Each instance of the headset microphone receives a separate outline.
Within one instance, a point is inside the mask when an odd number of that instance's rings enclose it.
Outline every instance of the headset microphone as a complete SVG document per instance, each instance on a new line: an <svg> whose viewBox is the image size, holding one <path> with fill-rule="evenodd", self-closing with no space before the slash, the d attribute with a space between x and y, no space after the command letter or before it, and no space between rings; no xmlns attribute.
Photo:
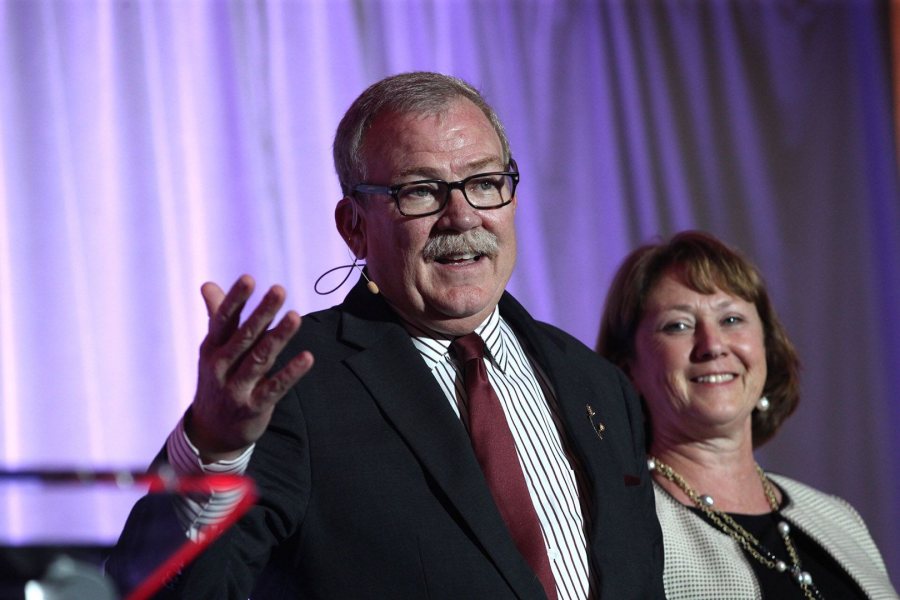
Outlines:
<svg viewBox="0 0 900 600"><path fill-rule="evenodd" d="M356 268L367 282L366 287L373 295L379 294L379 289L376 283L370 280L363 269L358 265L356 256L354 256L351 268ZM352 208L352 216L351 231L357 229L359 222L359 216L355 198L349 197ZM348 237L347 240L348 246L350 246L350 240Z"/></svg>
<svg viewBox="0 0 900 600"><path fill-rule="evenodd" d="M357 269L366 280L367 282L366 287L371 293L375 295L379 294L379 288L376 283L368 278L364 270L354 261L353 266Z"/></svg>
<svg viewBox="0 0 900 600"><path fill-rule="evenodd" d="M326 295L336 291L347 280L355 267L367 282L366 287L374 296L380 293L379 288L375 282L370 280L355 258L352 262L354 263L331 268L318 277L314 285L314 291L320 295ZM338 271L343 269L347 269L347 275L334 287L325 291L320 290L319 286L321 282L325 277L333 272Z"/></svg>
<svg viewBox="0 0 900 600"><path fill-rule="evenodd" d="M370 280L366 274L364 270L358 263L358 258L353 254L353 261L350 267L351 269L356 268L367 282L366 286L369 291L374 295L379 294L379 288L376 283ZM354 211L354 220L356 215ZM349 244L349 238L348 240L348 246Z"/></svg>
<svg viewBox="0 0 900 600"><path fill-rule="evenodd" d="M366 286L370 293L377 296L380 292L378 285L368 277L364 270L358 263L358 258L351 253L352 259L352 264L335 267L328 270L318 277L314 284L314 291L320 295L326 295L335 291L347 281L354 268L358 270L362 276L367 281ZM341 270L347 268L347 275L334 287L326 291L320 291L319 286L320 282L328 275L333 272ZM353 226L355 228L357 224L357 215L354 203ZM347 240L348 246L350 245L349 237Z"/></svg>

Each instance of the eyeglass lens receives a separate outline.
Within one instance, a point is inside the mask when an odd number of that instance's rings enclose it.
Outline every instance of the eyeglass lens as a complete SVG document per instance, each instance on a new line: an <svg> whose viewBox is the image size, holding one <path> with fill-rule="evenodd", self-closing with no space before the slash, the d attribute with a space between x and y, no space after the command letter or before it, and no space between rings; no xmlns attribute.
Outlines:
<svg viewBox="0 0 900 600"><path fill-rule="evenodd" d="M513 178L508 175L494 173L476 175L453 184L441 181L429 181L413 182L398 188L396 196L400 209L404 214L413 215L437 211L446 203L452 186L461 189L468 202L475 208L490 208L503 205L512 198Z"/></svg>

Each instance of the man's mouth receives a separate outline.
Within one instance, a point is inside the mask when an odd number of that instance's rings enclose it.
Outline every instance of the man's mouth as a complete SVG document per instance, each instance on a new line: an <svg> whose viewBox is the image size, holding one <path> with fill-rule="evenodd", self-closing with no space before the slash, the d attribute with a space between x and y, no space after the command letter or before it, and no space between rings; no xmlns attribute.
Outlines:
<svg viewBox="0 0 900 600"><path fill-rule="evenodd" d="M438 257L434 260L440 264L459 264L471 261L476 262L482 258L483 254L471 253L467 253L465 254L458 254Z"/></svg>

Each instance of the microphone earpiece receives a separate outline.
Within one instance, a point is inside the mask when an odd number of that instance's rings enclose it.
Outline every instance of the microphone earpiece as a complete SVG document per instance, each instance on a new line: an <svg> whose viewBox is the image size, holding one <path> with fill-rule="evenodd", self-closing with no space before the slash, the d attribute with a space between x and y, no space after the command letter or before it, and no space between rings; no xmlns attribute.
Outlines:
<svg viewBox="0 0 900 600"><path fill-rule="evenodd" d="M366 287L371 293L375 295L379 294L379 288L376 283L369 279L366 274L364 270L354 261L353 266L359 271L363 278L365 278L367 282Z"/></svg>
<svg viewBox="0 0 900 600"><path fill-rule="evenodd" d="M363 269L358 264L358 260L355 255L353 258L352 268L356 268L367 282L367 288L372 294L377 295L380 291L376 283L370 280ZM352 228L355 229L357 225L357 210L354 202L353 209L353 221ZM346 239L349 248L351 243L349 238Z"/></svg>
<svg viewBox="0 0 900 600"><path fill-rule="evenodd" d="M317 278L314 284L314 291L320 295L326 295L335 291L347 281L354 268L358 270L362 276L367 281L366 286L370 293L376 295L380 293L380 289L374 281L370 280L363 269L358 263L358 259L351 249L352 245L349 236L346 240L348 248L352 257L352 264L335 267L328 270ZM342 269L347 269L347 273L341 281L334 287L326 291L321 291L319 288L320 282L327 276L333 272L341 270ZM353 209L353 221L352 228L355 229L359 223L357 221L358 217L356 207L354 202Z"/></svg>
<svg viewBox="0 0 900 600"><path fill-rule="evenodd" d="M320 295L326 295L335 291L345 283L351 274L353 269L356 268L367 282L366 287L373 295L378 295L380 291L376 283L368 278L364 270L357 263L357 259L354 258L353 263L348 265L343 265L331 268L318 277L314 285L314 291ZM347 273L341 281L334 287L326 291L319 290L319 286L321 282L325 277L334 272L347 268Z"/></svg>

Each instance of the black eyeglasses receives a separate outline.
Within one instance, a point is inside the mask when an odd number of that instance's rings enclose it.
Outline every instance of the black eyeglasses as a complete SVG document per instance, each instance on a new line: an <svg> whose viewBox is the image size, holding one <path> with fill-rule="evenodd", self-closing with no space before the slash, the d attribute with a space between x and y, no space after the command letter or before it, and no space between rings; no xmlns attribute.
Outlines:
<svg viewBox="0 0 900 600"><path fill-rule="evenodd" d="M413 181L390 186L363 184L356 185L351 191L364 194L382 194L391 196L396 202L399 212L405 216L427 216L440 212L447 205L452 189L459 189L468 203L475 209L495 209L509 204L514 196L519 179L519 175L515 161L510 159L508 171L483 173L476 174L455 182L434 179Z"/></svg>

